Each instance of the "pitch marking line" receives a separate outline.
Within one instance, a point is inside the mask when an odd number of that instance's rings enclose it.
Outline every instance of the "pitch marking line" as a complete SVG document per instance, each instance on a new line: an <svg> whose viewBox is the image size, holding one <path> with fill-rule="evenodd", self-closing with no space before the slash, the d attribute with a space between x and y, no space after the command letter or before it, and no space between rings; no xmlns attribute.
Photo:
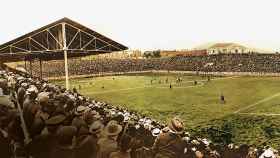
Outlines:
<svg viewBox="0 0 280 158"><path fill-rule="evenodd" d="M119 89L115 90L111 90L100 92L93 92L85 93L86 95L95 94L101 94L114 92L123 91L131 90L136 89L148 88L152 87L157 88L164 88L162 87L155 87L154 85L150 85L148 86L144 86L131 88ZM233 77L228 77L222 78L212 79L212 81L215 80L222 80L226 79L235 78L239 76L231 76ZM208 81L206 80L197 80L202 82L204 81ZM188 87L181 87L184 88L190 88L191 86L187 86ZM185 81L188 82L195 82L193 81ZM202 86L200 85L196 85L198 86ZM193 86L191 87L195 87L197 87L195 86ZM167 88L169 87L164 87ZM177 88L179 87L174 87Z"/></svg>
<svg viewBox="0 0 280 158"><path fill-rule="evenodd" d="M238 110L234 112L236 114L240 112L248 109L259 104L270 100L280 95L280 93L277 93L273 95L258 101L243 108L241 108Z"/></svg>
<svg viewBox="0 0 280 158"><path fill-rule="evenodd" d="M240 115L257 115L261 116L259 115L270 116L280 116L279 112L278 114L274 113L237 113Z"/></svg>

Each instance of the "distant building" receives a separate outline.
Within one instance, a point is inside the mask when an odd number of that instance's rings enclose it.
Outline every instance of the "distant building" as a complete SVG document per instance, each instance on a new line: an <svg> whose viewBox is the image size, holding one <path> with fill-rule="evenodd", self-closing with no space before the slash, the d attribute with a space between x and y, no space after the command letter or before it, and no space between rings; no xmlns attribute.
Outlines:
<svg viewBox="0 0 280 158"><path fill-rule="evenodd" d="M184 56L200 56L216 54L239 54L246 53L259 52L255 50L257 49L249 48L248 47L235 43L213 43L215 44L208 45L204 47L196 48L192 50L161 50L160 53L161 57Z"/></svg>
<svg viewBox="0 0 280 158"><path fill-rule="evenodd" d="M111 58L120 59L131 58L135 59L142 58L142 52L139 50L124 50L126 51L122 51L110 53L102 54L98 55L98 57L105 58Z"/></svg>
<svg viewBox="0 0 280 158"><path fill-rule="evenodd" d="M211 55L212 54L218 54L222 53L225 54L229 53L227 54L238 53L248 53L252 52L252 49L249 48L239 44L233 43L217 43L211 46L207 49L207 54Z"/></svg>
<svg viewBox="0 0 280 158"><path fill-rule="evenodd" d="M207 55L207 50L205 49L201 49L203 50L161 50L160 52L160 56L162 57L166 57L181 56L200 56Z"/></svg>

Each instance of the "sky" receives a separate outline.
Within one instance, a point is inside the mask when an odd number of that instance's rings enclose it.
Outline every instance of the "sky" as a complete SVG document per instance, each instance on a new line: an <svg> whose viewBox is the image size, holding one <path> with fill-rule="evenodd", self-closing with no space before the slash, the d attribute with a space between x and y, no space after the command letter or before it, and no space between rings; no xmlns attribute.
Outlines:
<svg viewBox="0 0 280 158"><path fill-rule="evenodd" d="M280 17L279 0L75 0L6 0L1 2L0 16L1 22L0 43L4 43L34 30L64 17L67 17L84 25L110 38L127 46L132 49L140 49L144 50L151 49L190 49L209 42L234 42L244 44L253 47L269 50L280 51Z"/></svg>

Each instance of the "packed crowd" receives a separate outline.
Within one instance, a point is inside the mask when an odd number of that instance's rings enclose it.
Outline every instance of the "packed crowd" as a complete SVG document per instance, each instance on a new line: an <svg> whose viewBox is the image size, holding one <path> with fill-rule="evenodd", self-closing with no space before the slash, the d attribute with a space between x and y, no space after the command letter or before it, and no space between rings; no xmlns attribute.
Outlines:
<svg viewBox="0 0 280 158"><path fill-rule="evenodd" d="M22 75L8 71L0 70L0 152L1 158L22 157L47 158L59 158L63 157L72 158L80 157L85 158L273 158L278 156L278 152L268 146L260 147L244 145L236 145L230 144L226 145L216 144L204 138L194 137L184 130L184 125L181 119L175 117L169 121L169 124L165 125L157 121L126 109L93 100L79 94L76 89L69 91L62 87L47 82L47 81L31 78L25 74Z"/></svg>
<svg viewBox="0 0 280 158"><path fill-rule="evenodd" d="M216 72L249 72L272 73L280 73L280 55L276 54L218 54L216 55L202 56L180 57L155 58L151 59L119 59L101 58L89 60L87 59L71 59L68 61L69 67L69 71L70 75L96 74L104 72L120 72L143 71L158 70L191 71ZM64 65L63 61L49 61L43 63L43 77L55 77L64 75ZM35 71L36 76L39 76L39 65L35 63L33 67Z"/></svg>

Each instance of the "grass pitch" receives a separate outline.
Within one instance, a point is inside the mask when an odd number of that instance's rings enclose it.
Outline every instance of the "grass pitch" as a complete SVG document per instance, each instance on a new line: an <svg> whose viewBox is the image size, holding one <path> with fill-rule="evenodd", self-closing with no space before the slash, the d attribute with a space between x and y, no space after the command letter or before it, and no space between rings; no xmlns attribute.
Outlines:
<svg viewBox="0 0 280 158"><path fill-rule="evenodd" d="M174 116L178 116L184 120L187 129L194 131L207 137L211 137L214 141L228 143L232 142L241 143L260 144L264 142L278 147L280 135L277 126L280 121L280 79L276 77L211 77L210 81L205 77L200 76L147 74L140 74L136 75L112 76L77 79L70 80L71 88L76 87L80 93L93 99L107 102L119 106L124 106L131 110L134 110L162 121L163 122ZM226 103L224 104L219 100L222 93L225 97ZM226 141L217 139L220 135L225 136ZM182 82L177 84L176 80L178 77L182 78ZM64 84L64 81L55 81L56 84ZM221 132L217 132L209 131L214 129ZM196 79L197 85L193 84Z"/></svg>

